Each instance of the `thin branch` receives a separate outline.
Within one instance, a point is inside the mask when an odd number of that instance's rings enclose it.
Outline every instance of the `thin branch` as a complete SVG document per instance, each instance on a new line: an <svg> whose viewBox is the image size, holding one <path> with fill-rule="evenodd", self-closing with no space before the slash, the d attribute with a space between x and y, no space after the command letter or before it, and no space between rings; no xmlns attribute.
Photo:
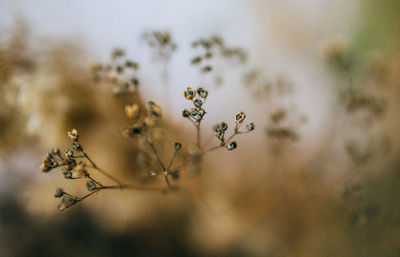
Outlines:
<svg viewBox="0 0 400 257"><path fill-rule="evenodd" d="M200 131L200 127L201 121L199 121L196 126L197 139L197 143L196 143L199 149L200 149L200 142L201 138Z"/></svg>
<svg viewBox="0 0 400 257"><path fill-rule="evenodd" d="M163 187L150 187L141 185L123 184L124 185L114 186L103 186L99 188L104 189L119 189L121 190L126 189L131 190L148 191L165 191L165 188Z"/></svg>
<svg viewBox="0 0 400 257"><path fill-rule="evenodd" d="M164 165L160 158L160 157L153 143L146 137L146 142L149 144L153 151L159 163L163 170L164 171L166 170Z"/></svg>
<svg viewBox="0 0 400 257"><path fill-rule="evenodd" d="M118 184L121 185L122 183L117 179L103 170L98 167L94 162L86 153L82 148L82 152L85 158L90 162L94 169L98 170L101 173Z"/></svg>
<svg viewBox="0 0 400 257"><path fill-rule="evenodd" d="M98 188L100 189L97 189L90 193L78 199L79 200L75 203L82 201L92 195L100 191L102 189Z"/></svg>
<svg viewBox="0 0 400 257"><path fill-rule="evenodd" d="M102 184L101 183L97 181L88 174L87 177L88 178L95 183L100 186L102 186Z"/></svg>
<svg viewBox="0 0 400 257"><path fill-rule="evenodd" d="M213 151L220 148L221 147L225 146L225 142L229 142L231 140L237 135L245 134L250 132L252 131L239 131L238 132L237 127L236 125L235 131L230 137L222 142L221 143L221 144L202 151L204 153Z"/></svg>
<svg viewBox="0 0 400 257"><path fill-rule="evenodd" d="M209 144L212 139L212 137L213 139L215 135L213 134L211 134L204 145L200 148L200 151L204 150L205 147Z"/></svg>
<svg viewBox="0 0 400 257"><path fill-rule="evenodd" d="M169 181L168 174L165 175L165 180L168 187L168 188L173 189L174 189L172 185L171 185Z"/></svg>
<svg viewBox="0 0 400 257"><path fill-rule="evenodd" d="M193 120L192 120L190 116L186 118L191 121L192 124L196 127L197 127L197 123Z"/></svg>
<svg viewBox="0 0 400 257"><path fill-rule="evenodd" d="M173 162L178 150L175 150L175 151L168 166L166 170L166 172L168 172Z"/></svg>

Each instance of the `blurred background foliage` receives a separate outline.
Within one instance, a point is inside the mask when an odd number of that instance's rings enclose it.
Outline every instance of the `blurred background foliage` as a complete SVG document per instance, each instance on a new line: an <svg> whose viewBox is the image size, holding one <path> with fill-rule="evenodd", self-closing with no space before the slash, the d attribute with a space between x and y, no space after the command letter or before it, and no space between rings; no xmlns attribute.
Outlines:
<svg viewBox="0 0 400 257"><path fill-rule="evenodd" d="M158 69L150 65L150 73L139 61L140 97L143 101L159 100L165 113L157 139L165 159L173 153L167 146L178 140L186 147L193 141L193 129L183 123L180 113L184 106L181 95L189 81L195 87L205 85L213 97L208 101L210 116L203 133L207 136L216 122L232 119L231 114L244 109L256 125L256 133L241 141L237 150L206 156L199 177L184 173L177 183L188 189L185 193L164 194L148 192L104 192L62 213L57 213L53 190L59 185L79 194L85 193L81 182L66 183L61 173L53 172L43 177L39 169L41 155L53 147L63 148L68 142L66 132L76 127L80 132L82 143L100 166L127 181L146 181L153 160L137 141L122 137L121 128L128 123L123 111L130 98L113 96L110 85L93 82L89 61L109 59L92 55L91 47L78 37L39 36L27 19L13 17L12 26L1 26L0 58L0 256L303 256L380 256L400 256L400 208L398 204L400 179L399 138L400 30L400 2L395 0L356 1L350 24L346 24L347 33L332 34L323 46L322 55L303 56L307 75L314 74L317 86L327 90L329 98L300 86L302 77L286 75L284 60L256 59L266 55L256 44L247 49L248 60L233 67L222 59L210 61L217 69L209 74L195 72L188 77L184 66L190 67L193 55L184 56L185 64L177 65L174 59L183 60L178 51L190 48L174 38L176 44ZM261 35L269 29L264 19L251 12L257 26L254 33ZM261 8L277 5L271 1L251 1L251 5ZM284 32L303 33L298 25L291 30L271 35L280 38ZM279 53L301 51L293 43ZM297 4L284 0L282 6L290 9ZM275 62L281 66L281 74L270 68ZM135 58L144 47L135 52L127 51L127 56ZM226 36L227 45L236 45L230 38ZM329 99L317 106L318 98ZM318 66L307 66L310 58ZM302 21L308 17L298 16L293 20ZM221 12L230 12L229 4ZM270 23L281 21L271 18ZM152 77L160 77L157 83ZM318 80L321 72L324 79Z"/></svg>

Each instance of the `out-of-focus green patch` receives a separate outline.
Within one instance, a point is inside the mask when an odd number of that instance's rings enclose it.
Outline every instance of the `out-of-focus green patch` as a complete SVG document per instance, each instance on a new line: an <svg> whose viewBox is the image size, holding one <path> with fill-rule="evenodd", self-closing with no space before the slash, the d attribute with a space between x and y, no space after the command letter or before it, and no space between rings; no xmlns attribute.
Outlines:
<svg viewBox="0 0 400 257"><path fill-rule="evenodd" d="M371 52L378 50L388 54L392 51L397 51L398 47L400 44L400 35L399 31L400 25L400 1L396 0L366 0L361 2L358 23L356 26L356 32L354 33L353 44L352 48L355 56L358 60L359 63L364 63Z"/></svg>

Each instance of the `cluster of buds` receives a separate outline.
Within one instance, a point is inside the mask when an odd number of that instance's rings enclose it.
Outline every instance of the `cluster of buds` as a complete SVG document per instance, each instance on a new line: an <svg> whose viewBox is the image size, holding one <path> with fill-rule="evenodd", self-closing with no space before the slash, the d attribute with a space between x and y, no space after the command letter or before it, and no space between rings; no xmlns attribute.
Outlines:
<svg viewBox="0 0 400 257"><path fill-rule="evenodd" d="M86 164L85 163L81 161L77 162L73 159L70 159L71 163L73 163L73 165L67 166L64 171L63 173L66 179L73 179L84 178L88 176L89 175L88 172L86 168Z"/></svg>
<svg viewBox="0 0 400 257"><path fill-rule="evenodd" d="M127 105L125 107L125 114L129 119L133 120L133 124L124 128L122 132L124 136L132 137L136 135L141 135L149 129L149 128L154 127L159 118L162 116L162 109L159 105L152 101L147 102L147 108L141 107L137 104Z"/></svg>
<svg viewBox="0 0 400 257"><path fill-rule="evenodd" d="M225 132L227 131L228 127L228 125L224 122L220 122L222 123L217 124L214 129L215 134L218 139L222 141L224 140Z"/></svg>
<svg viewBox="0 0 400 257"><path fill-rule="evenodd" d="M205 101L208 96L208 91L201 87L196 90L188 86L184 93L184 97L187 99L192 101L194 107L189 110L185 109L182 113L183 117L188 119L196 126L198 135L197 146L198 149L202 149L205 147L200 145L200 123L206 113L203 106ZM226 122L221 122L214 127L214 135L218 138L220 142L219 146L211 148L210 151L222 146L226 147L229 151L237 148L237 143L234 141L230 141L235 135L247 133L254 130L255 126L253 122L246 124L246 131L239 131L240 126L241 126L246 118L246 114L243 112L238 112L234 117L235 126L233 134L227 139L224 138L228 129L228 126ZM201 150L204 152L205 150Z"/></svg>
<svg viewBox="0 0 400 257"><path fill-rule="evenodd" d="M88 178L87 187L89 191L98 190L103 188L102 184L93 179L89 173L86 164L82 159L87 159L92 164L92 168L98 169L96 165L89 158L83 148L79 143L79 135L78 130L74 129L66 133L72 142L72 149L67 149L63 156L58 148L53 148L51 152L46 153L42 161L40 168L43 172L48 172L52 169L59 167L62 167L62 173L66 179L79 179ZM82 199L67 193L60 188L58 188L54 196L57 198L62 198L58 208L61 211L73 205Z"/></svg>
<svg viewBox="0 0 400 257"><path fill-rule="evenodd" d="M57 209L60 211L62 211L70 207L80 201L81 200L77 197L70 194L66 192L62 189L61 188L57 188L55 193L54 196L56 198L61 198L61 202L58 204Z"/></svg>
<svg viewBox="0 0 400 257"><path fill-rule="evenodd" d="M387 108L387 104L384 98L374 95L356 91L349 94L343 94L342 99L341 99L347 111L351 113L354 113L361 110L364 110L370 113L372 117L376 116L378 117L384 114Z"/></svg>
<svg viewBox="0 0 400 257"><path fill-rule="evenodd" d="M59 167L63 163L58 161L58 158L62 160L62 158L60 155L59 149L55 149L57 148L53 149L52 153L49 152L45 154L45 155L42 159L42 163L40 167L41 171L45 173L50 171L52 169Z"/></svg>
<svg viewBox="0 0 400 257"><path fill-rule="evenodd" d="M84 154L82 146L78 142L79 138L79 134L77 130L73 129L67 133L72 142L71 146L73 150L69 149L66 150L64 156L62 156L58 148L53 148L51 152L46 153L42 160L42 164L40 167L43 172L49 172L52 168L63 167L63 173L66 179L72 179L84 177L88 176L85 163L81 161L77 161L77 158L83 158Z"/></svg>
<svg viewBox="0 0 400 257"><path fill-rule="evenodd" d="M184 92L184 97L189 100L191 100L194 106L194 107L189 110L186 109L182 111L183 118L184 117L190 119L196 123L200 123L204 116L205 116L206 112L203 107L205 101L208 95L208 91L202 88L201 87L197 89L197 91L191 88L192 87L187 87L187 88ZM198 96L196 99L196 95Z"/></svg>
<svg viewBox="0 0 400 257"><path fill-rule="evenodd" d="M238 59L239 63L243 63L246 61L247 55L243 49L234 47L227 47L223 39L219 35L215 35L208 38L202 38L192 42L192 48L200 48L200 53L191 59L191 64L193 65L200 66L200 70L203 72L210 72L213 70L213 66L211 63L212 59L216 56L226 59Z"/></svg>
<svg viewBox="0 0 400 257"><path fill-rule="evenodd" d="M168 31L151 31L143 33L143 37L144 41L154 50L153 57L155 59L160 59L164 61L169 61L173 52L177 50L177 44L173 41L171 33Z"/></svg>
<svg viewBox="0 0 400 257"><path fill-rule="evenodd" d="M153 141L152 130L162 115L162 108L153 101L149 101L146 107L139 106L139 104L134 104L125 106L125 113L127 117L133 120L133 124L124 128L122 132L124 136L131 137L138 135L149 145L155 156L159 166L161 167L161 171L157 171L151 170L146 173L151 177L155 177L160 174L164 176L168 187L173 190L175 188L170 184L169 179L170 176L176 180L179 176L179 170L171 171L171 166L178 152L182 148L182 144L178 142L174 142L174 149L175 151L168 165L163 162L158 150ZM92 182L88 181L87 188L90 190L96 190L97 186ZM139 155L139 163L143 163L147 160L143 153ZM193 96L195 96L197 92L193 91Z"/></svg>
<svg viewBox="0 0 400 257"><path fill-rule="evenodd" d="M112 51L111 56L112 60L110 64L105 64L105 65L97 63L91 65L91 69L95 82L103 81L109 84L114 85L112 91L114 95L119 96L123 96L128 95L134 93L139 85L139 81L137 73L139 67L138 63L131 60L125 58L125 51L117 48Z"/></svg>
<svg viewBox="0 0 400 257"><path fill-rule="evenodd" d="M77 130L76 129L72 129L74 130L70 131L67 133L69 138L73 141L76 142L78 142L79 136L79 134Z"/></svg>
<svg viewBox="0 0 400 257"><path fill-rule="evenodd" d="M235 127L232 136L227 139L225 139L225 135L227 130L228 130L228 126L226 122L221 122L214 127L214 132L216 137L220 140L221 146L225 146L228 150L233 150L237 148L237 142L235 141L229 141L237 134L241 134L249 132L255 129L255 126L253 122L247 124L246 127L247 131L239 131L239 129L241 125L244 121L247 115L243 112L238 112L234 117Z"/></svg>

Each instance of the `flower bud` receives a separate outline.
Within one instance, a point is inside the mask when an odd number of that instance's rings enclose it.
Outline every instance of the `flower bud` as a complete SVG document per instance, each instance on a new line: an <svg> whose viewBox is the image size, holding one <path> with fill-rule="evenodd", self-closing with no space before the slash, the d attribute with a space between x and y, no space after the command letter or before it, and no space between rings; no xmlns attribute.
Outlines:
<svg viewBox="0 0 400 257"><path fill-rule="evenodd" d="M73 144L72 142L72 148L77 151L82 151L82 148L80 144L74 142Z"/></svg>
<svg viewBox="0 0 400 257"><path fill-rule="evenodd" d="M72 157L73 156L73 152L72 151L68 149L67 151L66 149L65 156L68 157Z"/></svg>
<svg viewBox="0 0 400 257"><path fill-rule="evenodd" d="M182 116L186 118L189 117L190 113L189 111L185 109L185 110L182 111Z"/></svg>
<svg viewBox="0 0 400 257"><path fill-rule="evenodd" d="M196 91L190 87L189 88L188 86L186 91L184 91L184 97L189 100L193 99L195 97L196 93Z"/></svg>
<svg viewBox="0 0 400 257"><path fill-rule="evenodd" d="M89 191L93 191L97 189L97 187L95 183L96 182L94 182L91 180L89 180L86 184L86 186Z"/></svg>
<svg viewBox="0 0 400 257"><path fill-rule="evenodd" d="M254 130L255 129L255 125L252 121L250 124L249 122L246 126L247 130L250 131Z"/></svg>
<svg viewBox="0 0 400 257"><path fill-rule="evenodd" d="M74 130L68 132L68 135L71 140L77 142L79 138L79 134L77 130L76 129L72 129Z"/></svg>
<svg viewBox="0 0 400 257"><path fill-rule="evenodd" d="M54 196L56 198L61 198L64 194L64 193L63 189L59 188L57 188L55 193Z"/></svg>
<svg viewBox="0 0 400 257"><path fill-rule="evenodd" d="M125 108L125 113L128 118L136 118L138 116L139 112L139 106L136 104L132 104L134 105L126 105Z"/></svg>
<svg viewBox="0 0 400 257"><path fill-rule="evenodd" d="M182 144L178 142L175 142L174 147L176 151L180 150L182 146Z"/></svg>
<svg viewBox="0 0 400 257"><path fill-rule="evenodd" d="M229 151L233 150L237 148L237 143L234 141L230 142L226 145L226 147Z"/></svg>
<svg viewBox="0 0 400 257"><path fill-rule="evenodd" d="M194 99L194 105L199 108L201 107L203 103L200 99L196 99L195 101Z"/></svg>
<svg viewBox="0 0 400 257"><path fill-rule="evenodd" d="M207 98L208 95L208 91L200 87L200 88L197 89L197 91L200 96L200 97L205 98Z"/></svg>
<svg viewBox="0 0 400 257"><path fill-rule="evenodd" d="M161 107L152 101L149 101L148 103L148 107L151 114L156 117L161 117L162 113L162 111Z"/></svg>
<svg viewBox="0 0 400 257"><path fill-rule="evenodd" d="M234 119L236 123L242 123L246 117L246 114L244 112L240 112L236 114Z"/></svg>

